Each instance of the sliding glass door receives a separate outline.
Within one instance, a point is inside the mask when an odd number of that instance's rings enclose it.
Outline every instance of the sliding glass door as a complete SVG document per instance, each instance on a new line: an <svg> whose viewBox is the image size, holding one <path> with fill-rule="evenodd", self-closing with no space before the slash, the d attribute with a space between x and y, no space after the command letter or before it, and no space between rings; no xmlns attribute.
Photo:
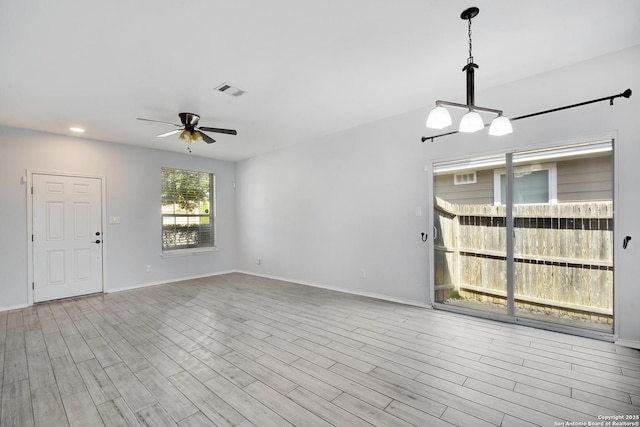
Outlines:
<svg viewBox="0 0 640 427"><path fill-rule="evenodd" d="M611 141L513 154L513 201L514 222L515 316L607 332L612 332L613 324L613 153Z"/></svg>
<svg viewBox="0 0 640 427"><path fill-rule="evenodd" d="M507 153L503 156L434 164L434 222L436 234L434 242L435 302L441 306L504 315L512 319L522 319L613 333L613 149L612 140L547 149Z"/></svg>
<svg viewBox="0 0 640 427"><path fill-rule="evenodd" d="M494 169L505 169L505 157L478 158L460 162L441 163L434 166L434 244L435 302L468 309L483 311L500 315L507 314L506 296L507 292L505 206L494 204Z"/></svg>

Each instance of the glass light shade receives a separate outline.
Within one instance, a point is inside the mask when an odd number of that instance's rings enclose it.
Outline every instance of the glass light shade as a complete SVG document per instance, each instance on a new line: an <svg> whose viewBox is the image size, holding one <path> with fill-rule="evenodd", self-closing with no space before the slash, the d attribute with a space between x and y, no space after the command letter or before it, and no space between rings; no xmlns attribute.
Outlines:
<svg viewBox="0 0 640 427"><path fill-rule="evenodd" d="M489 134L495 136L502 136L513 132L512 126L509 119L503 116L497 116L492 122L489 130Z"/></svg>
<svg viewBox="0 0 640 427"><path fill-rule="evenodd" d="M432 109L427 118L426 127L436 129L441 129L448 126L452 124L452 120L450 115L447 109L441 106L437 106Z"/></svg>
<svg viewBox="0 0 640 427"><path fill-rule="evenodd" d="M476 111L470 111L464 115L460 123L459 128L460 132L470 133L475 132L484 128L484 123L481 117Z"/></svg>

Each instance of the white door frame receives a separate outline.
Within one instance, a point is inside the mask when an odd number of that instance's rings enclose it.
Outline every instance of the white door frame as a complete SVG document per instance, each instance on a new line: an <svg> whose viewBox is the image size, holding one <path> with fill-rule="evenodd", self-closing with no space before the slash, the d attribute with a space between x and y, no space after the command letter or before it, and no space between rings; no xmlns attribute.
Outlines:
<svg viewBox="0 0 640 427"><path fill-rule="evenodd" d="M27 284L28 306L34 305L34 291L33 287L34 279L33 244L32 238L33 232L33 202L32 197L33 175L38 174L73 177L100 179L101 185L101 219L103 247L102 252L102 292L107 293L106 282L107 284L105 267L106 263L106 253L104 240L104 236L106 228L106 193L106 177L98 175L42 170L26 169L26 176L27 223Z"/></svg>

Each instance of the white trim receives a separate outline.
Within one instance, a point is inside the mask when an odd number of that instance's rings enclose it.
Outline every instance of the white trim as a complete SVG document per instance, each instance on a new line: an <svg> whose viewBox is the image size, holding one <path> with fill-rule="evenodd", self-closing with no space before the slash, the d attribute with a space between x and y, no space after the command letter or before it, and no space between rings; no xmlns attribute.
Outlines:
<svg viewBox="0 0 640 427"><path fill-rule="evenodd" d="M640 341L627 340L623 339L617 339L613 342L617 345L618 345L631 348L638 349L640 350Z"/></svg>
<svg viewBox="0 0 640 427"><path fill-rule="evenodd" d="M21 304L17 305L14 305L10 306L0 307L0 312L10 311L15 310L23 309L29 307L29 304L25 305L26 304Z"/></svg>
<svg viewBox="0 0 640 427"><path fill-rule="evenodd" d="M385 295L374 293L352 290L344 288L330 286L314 282L303 281L279 276L260 274L254 272L238 270L237 273L255 276L264 278L277 280L307 286L334 291L349 294L372 298L407 305L430 309L432 308L430 304L420 301L398 298L392 297Z"/></svg>
<svg viewBox="0 0 640 427"><path fill-rule="evenodd" d="M520 151L514 151L514 164L552 159L572 157L589 154L603 153L612 151L611 139L602 140L569 145L556 148L543 148L531 150L527 150L523 153Z"/></svg>
<svg viewBox="0 0 640 427"><path fill-rule="evenodd" d="M435 239L436 235L435 230L434 208L435 204L434 181L434 175L433 170L429 167L425 166L425 172L428 172L427 177L427 199L431 201L427 203L429 211L427 218L427 232L430 238L427 238L427 254L426 261L428 264L428 271L426 295L426 300L432 309L435 299L435 273L434 269L435 259Z"/></svg>
<svg viewBox="0 0 640 427"><path fill-rule="evenodd" d="M153 282L143 283L115 289L109 291L108 293L114 293L138 289L166 284L174 283L183 281L203 278L222 275L227 274L238 273L238 270L228 270L226 271L218 272L192 276L188 276Z"/></svg>
<svg viewBox="0 0 640 427"><path fill-rule="evenodd" d="M556 163L545 163L535 166L540 166L535 169L531 169L532 165L514 166L514 175L518 173L526 172L529 170L534 171L549 170L548 183L549 202L538 204L557 204L557 167ZM506 169L502 168L494 170L494 205L499 206L501 205L501 176L506 174Z"/></svg>
<svg viewBox="0 0 640 427"><path fill-rule="evenodd" d="M188 256L193 256L197 255L208 254L218 252L219 249L215 246L211 247L206 247L183 249L179 249L163 251L160 255L163 258L168 258Z"/></svg>
<svg viewBox="0 0 640 427"><path fill-rule="evenodd" d="M260 274L254 272L239 270L230 270L221 272L172 279L168 280L128 286L124 288L115 289L109 292L114 293L171 283L220 275L236 273L276 280L283 281L295 284L329 290L381 300L419 307L431 309L431 305L424 302L414 300L390 297L390 296L374 293L350 290L345 288L330 286L314 282L303 281L279 276Z"/></svg>
<svg viewBox="0 0 640 427"><path fill-rule="evenodd" d="M612 132L581 138L576 138L547 142L538 146L531 144L514 147L510 150L519 157L514 160L514 164L522 162L557 158L558 154L575 155L588 154L611 151L610 144L616 133ZM424 170L427 171L433 167L433 174L437 175L471 169L488 169L498 166L504 166L505 162L504 154L509 150L499 150L484 154L480 153L471 155L472 159L468 157L460 158L460 157L437 159L431 159L431 165L425 165Z"/></svg>
<svg viewBox="0 0 640 427"><path fill-rule="evenodd" d="M329 286L313 282L302 281L294 279L277 276L260 274L253 272L238 270L228 270L219 272L202 274L202 275L189 276L153 282L143 283L115 289L103 292L106 293L114 293L173 283L190 280L236 273L277 280L284 281L291 283L355 295L366 297L413 306L429 309L434 308L429 304L424 302L408 299L396 298L385 295L374 293L350 290L345 288ZM32 301L29 305L23 305L4 307L0 307L0 312L16 309L21 309L33 305Z"/></svg>
<svg viewBox="0 0 640 427"><path fill-rule="evenodd" d="M619 290L620 284L620 274L617 272L622 264L620 257L622 251L617 249L617 243L622 241L623 234L619 226L621 224L620 215L622 211L617 208L620 199L619 196L619 153L620 145L616 143L618 136L616 131L611 137L611 141L613 161L613 169L612 173L613 183L613 205L614 209L613 218L613 263L614 267L613 274L613 329L615 338L619 338L620 322L620 294Z"/></svg>
<svg viewBox="0 0 640 427"><path fill-rule="evenodd" d="M485 169L498 166L504 166L505 163L504 154L500 155L482 156L478 158L470 159L460 159L449 161L441 161L443 162L436 161L432 162L433 174L436 175L458 171L481 169ZM427 171L427 166L425 166L425 171Z"/></svg>
<svg viewBox="0 0 640 427"><path fill-rule="evenodd" d="M27 182L25 190L27 203L27 269L28 306L33 305L34 260L33 259L33 242L30 240L33 233L33 203L31 191L33 184L33 174L87 178L100 179L101 183L101 223L103 239L107 229L106 216L106 176L102 175L97 175L33 169L26 169ZM102 244L102 292L108 292L107 282L107 275L105 265L107 265L106 245L108 244L109 238Z"/></svg>

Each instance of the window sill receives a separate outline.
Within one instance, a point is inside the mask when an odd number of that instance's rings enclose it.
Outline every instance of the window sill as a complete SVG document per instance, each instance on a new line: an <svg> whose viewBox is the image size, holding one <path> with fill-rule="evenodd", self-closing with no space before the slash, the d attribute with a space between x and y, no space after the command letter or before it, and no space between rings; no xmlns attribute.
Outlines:
<svg viewBox="0 0 640 427"><path fill-rule="evenodd" d="M186 249L180 249L168 251L164 251L161 253L161 257L166 258L172 258L176 257L189 256L209 254L218 251L218 247L207 247L209 248Z"/></svg>

